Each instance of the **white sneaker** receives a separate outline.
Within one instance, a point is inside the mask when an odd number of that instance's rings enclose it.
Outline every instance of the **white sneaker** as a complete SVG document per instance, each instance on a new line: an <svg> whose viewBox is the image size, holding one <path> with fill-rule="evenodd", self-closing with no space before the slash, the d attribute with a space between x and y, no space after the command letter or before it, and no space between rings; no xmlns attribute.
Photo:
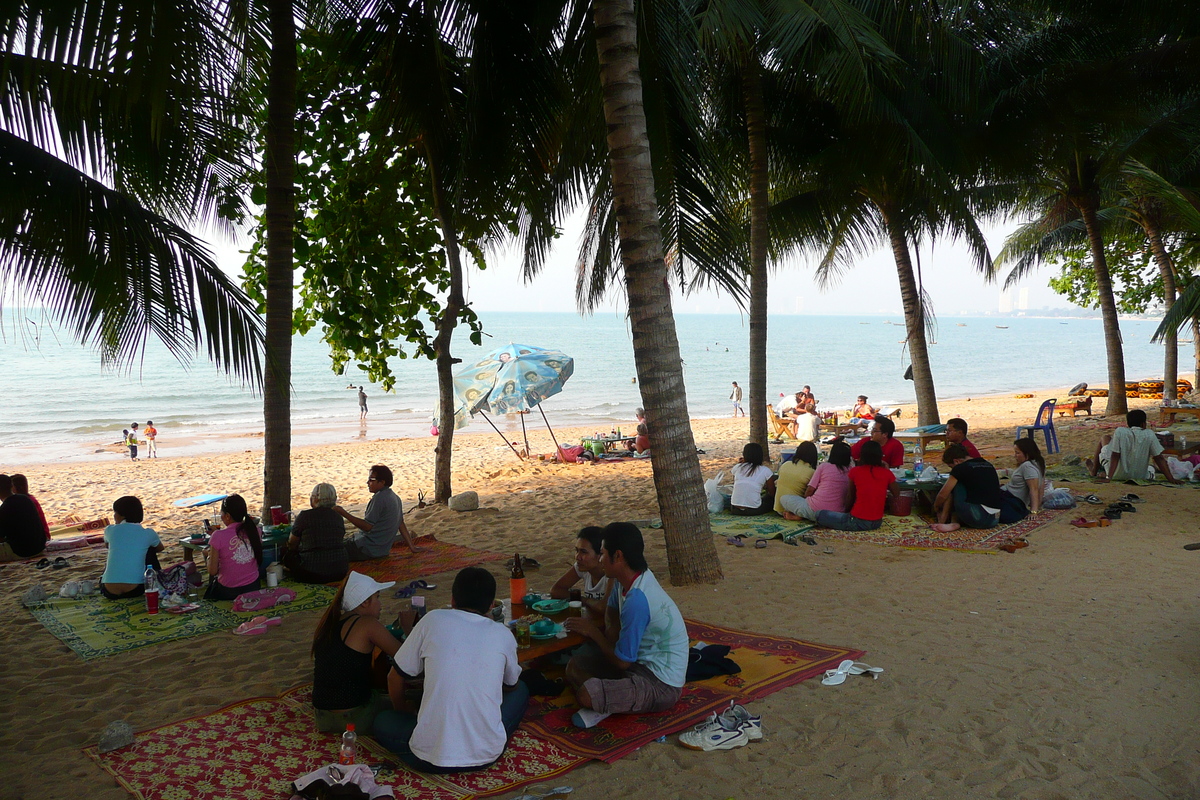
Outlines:
<svg viewBox="0 0 1200 800"><path fill-rule="evenodd" d="M713 714L706 723L698 725L692 730L680 734L679 743L686 748L707 752L717 750L726 750L744 746L750 742L748 733L740 727L733 718L725 714Z"/></svg>
<svg viewBox="0 0 1200 800"><path fill-rule="evenodd" d="M757 741L763 738L761 719L761 715L753 715L743 706L731 700L730 708L722 716L735 720L739 728L745 731L750 741Z"/></svg>
<svg viewBox="0 0 1200 800"><path fill-rule="evenodd" d="M572 722L579 728L587 729L592 727L608 717L611 713L603 712L599 712L591 709L581 708L572 716Z"/></svg>

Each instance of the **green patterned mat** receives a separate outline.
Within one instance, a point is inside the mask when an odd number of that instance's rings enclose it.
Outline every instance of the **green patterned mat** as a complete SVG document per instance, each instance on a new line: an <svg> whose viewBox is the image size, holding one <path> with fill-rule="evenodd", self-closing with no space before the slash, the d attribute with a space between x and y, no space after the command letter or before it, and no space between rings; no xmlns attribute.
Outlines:
<svg viewBox="0 0 1200 800"><path fill-rule="evenodd" d="M1048 467L1046 477L1052 481L1069 482L1110 483L1091 476L1083 465L1060 465ZM1200 488L1200 483L1186 480L1178 484L1173 484L1160 478L1153 480L1143 479L1137 480L1115 481L1111 483L1122 483L1130 485L1147 486L1161 486L1169 488Z"/></svg>
<svg viewBox="0 0 1200 800"><path fill-rule="evenodd" d="M204 635L216 631L229 631L256 615L281 616L297 612L327 607L336 592L336 588L320 585L304 585L285 581L282 585L295 590L296 599L264 611L233 612L231 602L200 601L201 608L189 613L177 615L163 611L156 615L147 615L144 599L108 600L98 595L77 600L56 598L28 609L47 629L86 661L97 659L164 642Z"/></svg>
<svg viewBox="0 0 1200 800"><path fill-rule="evenodd" d="M796 545L800 543L800 538L814 527L813 523L788 521L774 514L766 514L759 516L739 516L724 512L709 515L713 534L725 537L734 536L741 537L751 540L761 539L766 540L777 538L788 544Z"/></svg>

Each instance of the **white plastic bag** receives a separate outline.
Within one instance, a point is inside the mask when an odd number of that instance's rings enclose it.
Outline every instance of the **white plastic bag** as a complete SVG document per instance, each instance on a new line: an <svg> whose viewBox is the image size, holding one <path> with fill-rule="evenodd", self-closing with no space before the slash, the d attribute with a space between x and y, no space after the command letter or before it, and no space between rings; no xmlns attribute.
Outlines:
<svg viewBox="0 0 1200 800"><path fill-rule="evenodd" d="M704 485L707 499L708 510L712 513L718 513L724 510L725 506L725 496L718 487L721 481L724 477L724 471L719 471L716 476L707 480Z"/></svg>

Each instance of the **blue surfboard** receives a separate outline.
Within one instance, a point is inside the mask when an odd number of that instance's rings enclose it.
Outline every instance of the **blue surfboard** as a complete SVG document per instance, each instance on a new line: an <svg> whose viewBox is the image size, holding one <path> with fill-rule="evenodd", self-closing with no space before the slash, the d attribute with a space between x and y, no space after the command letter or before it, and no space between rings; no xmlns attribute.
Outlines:
<svg viewBox="0 0 1200 800"><path fill-rule="evenodd" d="M225 494L205 494L173 501L173 505L177 507L186 508L191 508L203 506L218 502L229 496Z"/></svg>

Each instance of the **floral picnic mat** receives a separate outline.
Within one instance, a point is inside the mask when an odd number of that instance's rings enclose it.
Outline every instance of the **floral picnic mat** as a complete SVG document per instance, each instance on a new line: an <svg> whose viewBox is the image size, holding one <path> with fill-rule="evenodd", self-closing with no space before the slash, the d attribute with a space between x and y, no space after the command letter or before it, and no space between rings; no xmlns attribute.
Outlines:
<svg viewBox="0 0 1200 800"><path fill-rule="evenodd" d="M92 746L84 751L139 800L224 800L228 798L285 799L291 796L292 780L336 761L341 737L315 731L310 702L310 684L285 693L281 697L247 699L211 713L137 733L133 745L102 755ZM396 797L426 800L461 800L508 792L528 783L550 779L585 763L588 759L570 754L519 728L504 755L487 770L453 775L430 775L412 771L370 737L359 738L359 762L381 767L376 783L393 787Z"/></svg>
<svg viewBox="0 0 1200 800"><path fill-rule="evenodd" d="M789 521L773 513L756 516L737 516L725 511L714 514L710 513L710 524L714 535L740 537L750 540L762 539L768 540L777 538L788 544L796 545L800 543L800 537L812 530L814 526L810 522Z"/></svg>
<svg viewBox="0 0 1200 800"><path fill-rule="evenodd" d="M193 637L217 631L229 631L256 615L281 616L297 612L328 607L336 591L328 586L300 584L286 581L282 585L292 588L297 595L294 601L277 605L265 611L233 612L231 602L200 601L200 609L184 614L175 615L162 610L154 616L146 612L144 599L109 600L97 595L79 599L53 598L29 609L48 631L62 641L84 660L88 661L164 642Z"/></svg>
<svg viewBox="0 0 1200 800"><path fill-rule="evenodd" d="M591 729L578 729L570 720L578 705L570 688L555 698L533 697L521 727L573 754L597 759L610 763L661 737L693 726L727 705L731 699L747 702L758 699L822 673L846 659L859 659L863 651L817 644L790 638L742 631L687 620L689 640L731 646L729 657L742 667L742 672L687 684L679 702L668 711L639 714L610 716Z"/></svg>
<svg viewBox="0 0 1200 800"><path fill-rule="evenodd" d="M503 558L502 554L438 541L430 535L416 539L417 546L422 548L422 552L412 553L400 537L387 557L381 559L352 563L352 569L380 581L406 582L436 574L460 569Z"/></svg>
<svg viewBox="0 0 1200 800"><path fill-rule="evenodd" d="M1060 464L1047 469L1046 477L1053 481L1070 482L1111 483L1091 476L1084 465L1064 465ZM1156 479L1134 479L1123 481L1113 481L1112 483L1143 486L1161 486L1171 488L1189 487L1194 488L1200 488L1200 482L1188 481L1184 480L1177 484L1173 484L1163 479L1156 474Z"/></svg>
<svg viewBox="0 0 1200 800"><path fill-rule="evenodd" d="M915 514L905 517L886 515L880 528L867 531L841 531L817 527L812 533L819 539L832 539L909 548L954 550L968 552L991 552L1004 545L1023 537L1052 521L1060 514L1061 510L1045 510L1010 525L1001 525L988 529L974 529L963 527L949 533L941 533L930 527L932 518Z"/></svg>

